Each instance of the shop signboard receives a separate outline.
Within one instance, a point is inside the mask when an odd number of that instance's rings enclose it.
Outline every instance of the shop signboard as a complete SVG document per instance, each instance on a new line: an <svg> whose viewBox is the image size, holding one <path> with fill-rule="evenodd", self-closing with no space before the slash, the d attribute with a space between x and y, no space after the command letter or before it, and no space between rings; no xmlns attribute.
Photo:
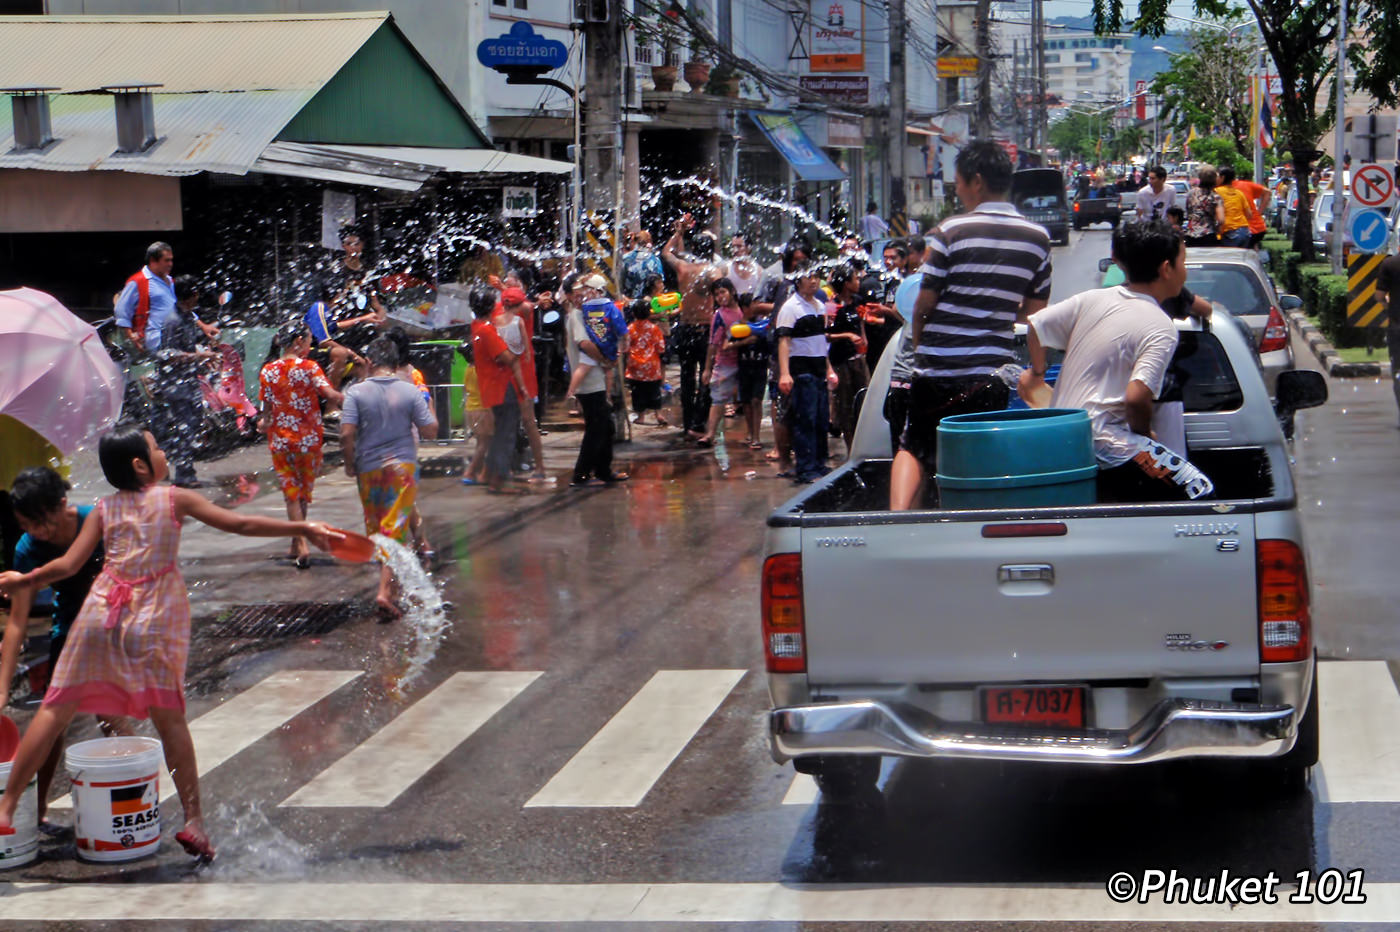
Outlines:
<svg viewBox="0 0 1400 932"><path fill-rule="evenodd" d="M538 216L538 207L536 197L536 189L532 186L503 186L503 208L502 215L506 218L532 218Z"/></svg>
<svg viewBox="0 0 1400 932"><path fill-rule="evenodd" d="M835 101L866 106L869 102L869 93L870 79L868 75L800 75L799 84L802 90L821 95Z"/></svg>
<svg viewBox="0 0 1400 932"><path fill-rule="evenodd" d="M864 42L864 26L865 4L854 0L813 0L809 67L811 72L859 72L865 70Z"/></svg>

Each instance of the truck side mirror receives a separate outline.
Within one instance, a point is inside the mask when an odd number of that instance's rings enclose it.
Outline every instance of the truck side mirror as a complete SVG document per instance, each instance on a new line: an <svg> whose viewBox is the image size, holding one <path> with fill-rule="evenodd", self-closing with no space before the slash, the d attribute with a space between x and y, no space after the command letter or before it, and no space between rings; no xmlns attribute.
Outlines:
<svg viewBox="0 0 1400 932"><path fill-rule="evenodd" d="M1098 269L1101 273L1105 273L1115 264L1111 257L1100 258L1098 265Z"/></svg>
<svg viewBox="0 0 1400 932"><path fill-rule="evenodd" d="M1281 414L1287 414L1299 410L1320 406L1328 400L1328 390L1326 382L1321 373L1311 370L1289 370L1279 374L1276 390L1275 408Z"/></svg>

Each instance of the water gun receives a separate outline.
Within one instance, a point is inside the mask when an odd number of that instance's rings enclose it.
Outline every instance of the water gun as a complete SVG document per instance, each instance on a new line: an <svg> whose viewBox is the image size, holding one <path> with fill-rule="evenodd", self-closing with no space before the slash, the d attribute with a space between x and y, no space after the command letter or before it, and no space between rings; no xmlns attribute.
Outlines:
<svg viewBox="0 0 1400 932"><path fill-rule="evenodd" d="M654 314L665 314L674 310L680 306L682 298L678 292L666 292L654 297L650 299L651 307Z"/></svg>
<svg viewBox="0 0 1400 932"><path fill-rule="evenodd" d="M753 331L749 323L739 322L734 324L730 327L729 332L731 339L738 340L744 339L752 335Z"/></svg>

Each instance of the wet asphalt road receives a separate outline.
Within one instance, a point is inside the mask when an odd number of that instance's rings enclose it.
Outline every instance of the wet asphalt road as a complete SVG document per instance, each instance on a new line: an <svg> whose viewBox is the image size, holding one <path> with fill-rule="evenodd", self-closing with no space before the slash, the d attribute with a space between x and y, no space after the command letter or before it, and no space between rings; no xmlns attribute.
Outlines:
<svg viewBox="0 0 1400 932"><path fill-rule="evenodd" d="M237 639L210 636L210 616L221 607L253 601L341 601L362 597L371 581L361 569L324 564L300 575L273 558L281 544L191 533L185 551L198 625L190 672L190 718L216 710L285 671L345 671L347 682L268 729L202 777L220 856L215 866L195 872L168 839L179 822L174 800L164 807L167 841L159 857L122 866L77 864L63 843L47 843L41 861L4 879L59 886L48 897L56 922L13 921L14 889L0 885L0 927L9 929L442 928L453 918L481 920L478 928L653 927L775 929L911 928L893 920L957 918L948 928L1036 928L1155 927L1182 914L1118 913L1102 891L1110 873L1163 867L1194 875L1365 868L1367 885L1400 882L1400 801L1334 802L1317 784L1298 792L1261 791L1239 767L1199 764L1103 771L886 762L880 800L849 808L802 801L802 785L768 758L763 718L768 703L756 630L763 518L792 491L757 454L738 453L727 475L707 455L653 450L630 464L634 480L621 488L538 494L522 501L485 500L450 477L426 478L423 508L454 625L421 679L404 691L395 687L412 646L410 625L377 625L361 612L317 637ZM1300 416L1296 458L1316 590L1315 624L1323 657L1351 661L1400 659L1393 619L1400 590L1389 545L1400 507L1395 481L1400 435L1388 385L1332 381L1333 402ZM393 728L401 716L459 682L454 675L485 670L517 686L460 740ZM322 775L377 741L384 746L350 781L370 796L397 762L409 769L407 788L387 801L346 806ZM1056 298L1092 285L1109 233L1094 229L1056 252ZM635 803L602 805L630 768L607 771L608 760L634 752L664 758ZM715 697L707 712L655 690L668 671L700 671ZM830 899L749 910L744 893L830 884ZM278 915L265 883L302 901L321 923L233 922L228 917ZM315 515L349 523L348 479L327 478ZM73 884L124 884L108 898L130 904L83 913ZM678 889L694 901L646 920L646 904ZM945 897L892 914L888 903L946 884ZM453 896L500 903L494 915L453 907ZM602 778L576 780L575 755L601 764ZM642 890L632 910L593 897ZM80 915L143 919L135 926L72 918ZM242 507L281 511L276 493ZM669 763L654 745L679 734ZM851 898L870 884L882 906ZM309 787L320 791L319 804L296 804ZM1265 926L1307 915L1269 914Z"/></svg>

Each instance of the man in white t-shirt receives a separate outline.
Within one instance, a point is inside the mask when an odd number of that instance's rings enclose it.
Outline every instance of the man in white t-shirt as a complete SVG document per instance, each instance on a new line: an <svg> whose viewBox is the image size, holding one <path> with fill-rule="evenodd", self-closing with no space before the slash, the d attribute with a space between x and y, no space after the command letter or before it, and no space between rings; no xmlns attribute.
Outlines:
<svg viewBox="0 0 1400 932"><path fill-rule="evenodd" d="M1165 168L1159 165L1153 167L1149 172L1148 183L1137 192L1136 216L1139 221L1160 220L1167 220L1167 210L1176 204L1176 188L1166 184L1167 173Z"/></svg>
<svg viewBox="0 0 1400 932"><path fill-rule="evenodd" d="M1175 326L1161 305L1180 294L1186 278L1185 245L1180 232L1161 221L1129 223L1114 232L1113 251L1128 277L1125 285L1087 291L1033 314L1028 321L1029 368L1022 375L1020 390L1028 398L1044 381L1047 347L1066 350L1052 399L1052 407L1085 409L1090 417L1098 466L1101 501L1154 501L1202 497L1213 490L1210 480L1193 467L1180 452L1169 450L1150 437L1154 404L1179 341Z"/></svg>

